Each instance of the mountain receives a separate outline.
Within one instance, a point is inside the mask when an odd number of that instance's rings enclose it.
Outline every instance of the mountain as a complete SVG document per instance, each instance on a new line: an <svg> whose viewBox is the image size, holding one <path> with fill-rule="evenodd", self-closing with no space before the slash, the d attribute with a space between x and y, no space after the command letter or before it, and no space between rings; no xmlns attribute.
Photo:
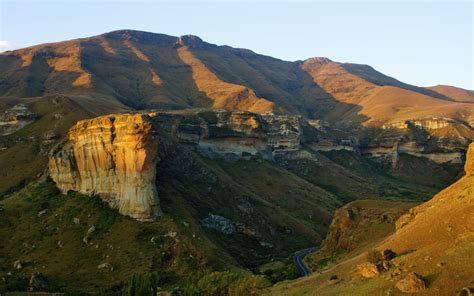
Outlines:
<svg viewBox="0 0 474 296"><path fill-rule="evenodd" d="M1 237L11 238L0 242L0 291L25 291L29 285L47 279L50 291L69 292L96 292L101 288L114 293L134 286L144 276L160 274L160 288L186 295L256 294L273 283L298 277L291 257L293 252L324 243L329 253L339 246L336 240L324 239L327 233L340 233L350 253L375 244L392 230L393 221L413 205L424 201L461 177L467 148L474 138L472 114L474 106L467 98L470 91L423 88L406 84L378 72L369 66L334 62L324 57L290 62L257 54L249 50L210 44L193 35L177 37L138 31L122 30L88 38L34 46L0 54L0 185ZM331 223L334 212L344 215L345 211L361 214L350 222L349 233L339 232L338 223ZM378 226L373 220L382 219L383 223L368 240L362 233Z"/></svg>
<svg viewBox="0 0 474 296"><path fill-rule="evenodd" d="M467 90L451 86L445 85L436 85L438 86L428 87L428 89L432 90L438 93L446 96L449 97L454 100L461 102L473 102L474 100L474 91L470 90Z"/></svg>
<svg viewBox="0 0 474 296"><path fill-rule="evenodd" d="M318 264L320 259L329 254L333 261L325 268L315 267L321 271L310 277L275 288L272 294L279 295L298 295L312 293L319 295L343 295L348 293L352 295L385 294L399 295L401 289L417 287L418 291L410 291L422 295L452 295L472 289L473 270L469 267L474 261L472 249L474 225L470 219L474 210L473 206L474 192L474 144L471 144L466 160L464 176L458 181L444 189L427 202L412 208L394 223L389 218L388 211L393 212L407 205L397 206L380 211L385 207L384 203L371 202L359 203L339 209L325 243L325 254L318 254L313 260ZM391 250L397 255L389 261L387 270L381 269L374 274L361 277L356 267L361 266L364 261L371 260L367 253L373 248L378 251ZM406 286L408 275L414 273L425 282L420 286ZM380 230L386 227L386 223L392 224L391 234L380 235ZM372 233L370 237L360 235L360 233Z"/></svg>
<svg viewBox="0 0 474 296"><path fill-rule="evenodd" d="M448 91L437 88L422 88L406 84L378 72L369 66L333 62L325 58L315 58L304 61L288 62L257 54L249 50L213 45L191 35L178 37L130 30L120 30L93 37L40 45L0 54L1 82L0 97L39 97L52 94L68 95L80 104L95 111L97 105L107 104L109 110L158 108L163 109L178 109L194 107L209 107L258 112L271 112L300 114L309 118L318 118L334 122L359 123L380 125L384 123L429 117L447 117L465 122L471 122L474 110L469 99L458 100L464 90Z"/></svg>

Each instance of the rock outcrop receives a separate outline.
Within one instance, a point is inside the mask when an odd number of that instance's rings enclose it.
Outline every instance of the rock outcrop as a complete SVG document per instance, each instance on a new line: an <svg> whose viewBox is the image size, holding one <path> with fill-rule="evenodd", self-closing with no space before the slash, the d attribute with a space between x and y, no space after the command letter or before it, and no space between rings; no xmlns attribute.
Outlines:
<svg viewBox="0 0 474 296"><path fill-rule="evenodd" d="M0 136L9 135L19 130L28 124L34 121L37 116L30 111L29 111L25 104L18 104L0 114Z"/></svg>
<svg viewBox="0 0 474 296"><path fill-rule="evenodd" d="M113 208L117 209L120 213L142 221L154 220L161 213L155 183L156 175L157 151L158 144L152 122L149 116L141 114L122 114L105 116L79 122L73 127L69 131L66 139L51 151L49 159L49 167L52 178L63 193L73 190L89 195L98 195Z"/></svg>
<svg viewBox="0 0 474 296"><path fill-rule="evenodd" d="M364 264L357 265L357 270L358 268L359 273L362 277L369 278L375 277L379 275L380 273L379 269L378 269L377 265L376 265L372 263L362 263Z"/></svg>
<svg viewBox="0 0 474 296"><path fill-rule="evenodd" d="M280 154L296 151L300 148L302 133L299 116L265 114L264 115L243 111L214 110L190 114L184 114L164 112L151 114L158 125L181 143L194 146L202 154L211 158L226 158L237 159L259 154L266 159L273 159Z"/></svg>
<svg viewBox="0 0 474 296"><path fill-rule="evenodd" d="M426 289L426 285L424 280L417 274L413 272L411 272L406 276L402 279L396 283L396 287L402 292L407 293L417 293L425 290Z"/></svg>

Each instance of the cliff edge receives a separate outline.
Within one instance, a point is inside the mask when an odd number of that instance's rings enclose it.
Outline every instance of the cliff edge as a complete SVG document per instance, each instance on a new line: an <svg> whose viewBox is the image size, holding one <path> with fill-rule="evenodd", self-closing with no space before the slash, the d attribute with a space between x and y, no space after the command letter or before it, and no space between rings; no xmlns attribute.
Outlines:
<svg viewBox="0 0 474 296"><path fill-rule="evenodd" d="M161 214L155 182L156 176L157 150L158 146L151 120L147 115L139 114L122 114L120 115L109 115L87 120L80 121L70 129L65 140L52 150L49 157L49 167L52 178L58 187L64 194L71 190L90 195L97 195L122 214L127 215L141 221L152 221Z"/></svg>

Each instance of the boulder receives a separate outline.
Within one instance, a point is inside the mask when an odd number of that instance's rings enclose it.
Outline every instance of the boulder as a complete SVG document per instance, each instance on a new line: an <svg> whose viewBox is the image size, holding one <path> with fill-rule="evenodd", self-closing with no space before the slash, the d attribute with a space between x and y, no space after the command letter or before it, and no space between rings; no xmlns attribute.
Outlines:
<svg viewBox="0 0 474 296"><path fill-rule="evenodd" d="M114 270L113 266L109 263L103 263L97 266L97 268L101 270L113 271Z"/></svg>
<svg viewBox="0 0 474 296"><path fill-rule="evenodd" d="M380 272L377 265L372 263L367 263L369 262L357 265L357 267L359 274L363 277L368 278L372 278L377 276L381 273Z"/></svg>
<svg viewBox="0 0 474 296"><path fill-rule="evenodd" d="M13 265L14 269L17 269L18 270L22 268L23 266L22 267L22 262L20 260L16 260Z"/></svg>
<svg viewBox="0 0 474 296"><path fill-rule="evenodd" d="M461 296L473 296L474 294L474 288L470 288L466 287L464 288L456 295Z"/></svg>
<svg viewBox="0 0 474 296"><path fill-rule="evenodd" d="M30 292L34 292L47 291L48 287L48 284L45 277L41 274L41 273L37 272L36 273L32 275L29 281L29 290Z"/></svg>
<svg viewBox="0 0 474 296"><path fill-rule="evenodd" d="M236 232L236 228L235 223L228 219L218 215L210 214L202 221L202 225L207 228L213 229L225 234L232 234Z"/></svg>
<svg viewBox="0 0 474 296"><path fill-rule="evenodd" d="M87 244L90 242L90 235L96 230L95 226L91 226L86 233L87 234L83 237L83 241L86 245Z"/></svg>
<svg viewBox="0 0 474 296"><path fill-rule="evenodd" d="M38 217L41 217L46 214L48 210L47 209L43 209L45 210L40 210L42 211L38 212Z"/></svg>
<svg viewBox="0 0 474 296"><path fill-rule="evenodd" d="M424 280L423 280L421 276L413 272L411 272L406 276L402 279L396 283L396 287L402 292L407 293L417 293L425 290L426 289L426 285Z"/></svg>

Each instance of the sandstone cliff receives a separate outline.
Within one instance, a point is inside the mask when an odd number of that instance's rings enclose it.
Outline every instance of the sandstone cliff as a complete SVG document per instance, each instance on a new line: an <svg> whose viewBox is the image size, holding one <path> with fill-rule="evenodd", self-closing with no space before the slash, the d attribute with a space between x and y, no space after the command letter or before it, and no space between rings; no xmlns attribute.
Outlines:
<svg viewBox="0 0 474 296"><path fill-rule="evenodd" d="M154 134L154 129L149 116L140 114L122 114L105 116L79 122L69 131L66 139L51 151L49 159L49 167L52 178L63 193L73 190L89 195L98 195L112 207L117 209L122 214L144 221L153 220L160 215L160 211L155 181L158 143Z"/></svg>

